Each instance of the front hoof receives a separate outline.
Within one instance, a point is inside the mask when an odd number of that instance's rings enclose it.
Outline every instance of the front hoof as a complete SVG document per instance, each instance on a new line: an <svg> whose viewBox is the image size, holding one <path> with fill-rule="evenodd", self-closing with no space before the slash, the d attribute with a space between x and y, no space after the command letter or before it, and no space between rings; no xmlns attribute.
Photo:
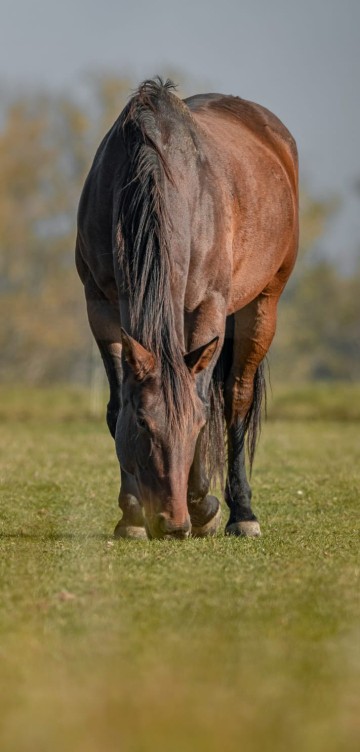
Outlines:
<svg viewBox="0 0 360 752"><path fill-rule="evenodd" d="M123 525L121 520L116 526L114 531L114 535L115 539L125 538L128 539L147 540L148 538L145 527L132 525Z"/></svg>
<svg viewBox="0 0 360 752"><path fill-rule="evenodd" d="M191 535L194 537L202 537L215 536L221 524L221 508L219 500L212 496L208 496L207 500L211 501L214 506L216 510L214 515L206 522L202 524L196 524L196 520L192 521L192 526Z"/></svg>
<svg viewBox="0 0 360 752"><path fill-rule="evenodd" d="M256 520L245 520L226 525L225 535L230 535L240 537L261 537L261 532L259 522Z"/></svg>

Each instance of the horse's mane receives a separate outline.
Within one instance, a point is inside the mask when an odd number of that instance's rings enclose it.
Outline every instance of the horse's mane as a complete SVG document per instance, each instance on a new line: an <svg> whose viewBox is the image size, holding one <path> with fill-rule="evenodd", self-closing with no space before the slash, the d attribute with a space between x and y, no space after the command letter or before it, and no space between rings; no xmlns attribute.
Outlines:
<svg viewBox="0 0 360 752"><path fill-rule="evenodd" d="M121 177L118 238L119 244L119 261L124 279L130 314L131 334L156 355L161 368L161 379L170 427L181 426L186 412L193 408L190 385L190 375L186 366L176 333L170 284L172 271L168 236L169 220L164 189L166 180L172 181L171 170L162 149L161 136L161 119L166 111L181 118L184 105L178 98L171 94L174 85L169 79L165 82L159 79L143 81L118 120L127 155L126 171Z"/></svg>

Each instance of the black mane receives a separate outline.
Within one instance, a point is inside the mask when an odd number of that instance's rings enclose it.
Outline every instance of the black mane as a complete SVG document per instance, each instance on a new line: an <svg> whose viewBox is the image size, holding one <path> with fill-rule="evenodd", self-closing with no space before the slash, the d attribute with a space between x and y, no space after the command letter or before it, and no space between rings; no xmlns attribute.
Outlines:
<svg viewBox="0 0 360 752"><path fill-rule="evenodd" d="M159 78L143 82L124 110L119 121L128 157L126 172L120 194L118 238L119 242L119 252L118 257L124 277L130 312L131 334L145 347L155 354L160 364L163 389L170 425L181 425L186 412L192 407L190 378L177 337L174 319L170 281L172 272L168 236L169 219L164 194L165 180L172 181L171 170L162 150L160 108L166 107L175 110L181 102L171 94L174 84L168 80L164 82Z"/></svg>

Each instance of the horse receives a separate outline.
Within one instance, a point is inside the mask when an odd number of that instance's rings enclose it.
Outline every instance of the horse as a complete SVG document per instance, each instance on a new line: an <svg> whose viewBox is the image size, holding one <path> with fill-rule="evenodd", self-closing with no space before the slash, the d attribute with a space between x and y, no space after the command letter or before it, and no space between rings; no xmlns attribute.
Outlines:
<svg viewBox="0 0 360 752"><path fill-rule="evenodd" d="M279 119L266 108L235 96L210 93L179 99L172 82L156 78L141 83L98 148L80 198L75 262L84 287L90 328L101 353L110 388L106 419L115 444L121 475L119 503L123 515L114 532L116 538L182 539L215 535L221 523L221 508L218 498L209 493L210 479L227 477L222 487L229 512L225 535L259 537L261 528L251 506L251 490L247 475L246 447L251 471L261 420L261 402L265 393L264 360L274 336L278 301L295 263L298 245L298 164L295 140Z"/></svg>

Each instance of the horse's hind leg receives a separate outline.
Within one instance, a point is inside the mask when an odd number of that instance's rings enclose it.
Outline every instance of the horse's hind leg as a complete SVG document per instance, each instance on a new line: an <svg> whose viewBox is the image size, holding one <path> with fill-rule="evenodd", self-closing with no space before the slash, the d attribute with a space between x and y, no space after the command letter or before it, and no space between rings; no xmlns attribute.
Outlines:
<svg viewBox="0 0 360 752"><path fill-rule="evenodd" d="M225 385L225 413L228 437L228 472L225 493L225 500L230 510L230 515L225 532L229 534L254 537L260 535L260 527L251 506L251 490L247 479L245 463L245 435L247 429L252 429L255 442L261 403L262 381L261 364L269 348L275 332L276 322L276 312L278 296L266 291L244 308L235 314L235 324L233 350L233 361L231 371Z"/></svg>
<svg viewBox="0 0 360 752"><path fill-rule="evenodd" d="M121 351L120 320L117 306L112 305L104 296L92 279L88 279L85 286L88 316L91 329L100 351L108 379L110 390L110 397L107 407L107 422L111 435L115 438L117 420L120 408L122 371L121 366ZM119 505L123 513L122 518L114 530L115 537L140 538L146 538L143 512L142 507L137 497L137 491L134 479L121 469L121 485L119 497Z"/></svg>

